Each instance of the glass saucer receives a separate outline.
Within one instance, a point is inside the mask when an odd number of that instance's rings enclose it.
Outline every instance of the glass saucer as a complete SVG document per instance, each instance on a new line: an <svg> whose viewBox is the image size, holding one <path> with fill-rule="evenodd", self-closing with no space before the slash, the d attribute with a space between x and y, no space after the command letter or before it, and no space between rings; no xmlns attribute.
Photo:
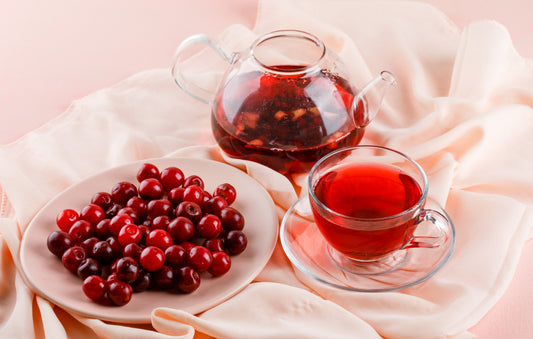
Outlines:
<svg viewBox="0 0 533 339"><path fill-rule="evenodd" d="M421 283L435 274L450 259L455 247L455 230L451 221L449 226L444 223L438 227L446 236L444 241L440 246L432 248L412 248L399 250L394 254L402 260L397 260L395 265L385 270L381 269L373 270L370 263L367 271L363 270L346 270L341 268L332 257L335 253L330 248L315 224L307 197L298 200L287 212L282 222L280 232L280 239L284 250L290 260L299 270L318 281L341 289L362 292L382 292L400 290ZM436 210L450 219L446 213L435 201L428 199L425 208ZM419 229L424 227L420 224Z"/></svg>

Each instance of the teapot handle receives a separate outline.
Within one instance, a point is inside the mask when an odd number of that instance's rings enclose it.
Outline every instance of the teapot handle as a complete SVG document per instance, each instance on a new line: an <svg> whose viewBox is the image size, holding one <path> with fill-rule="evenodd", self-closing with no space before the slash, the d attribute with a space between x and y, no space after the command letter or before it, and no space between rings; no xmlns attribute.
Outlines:
<svg viewBox="0 0 533 339"><path fill-rule="evenodd" d="M171 73L175 82L184 92L198 100L199 100L205 103L210 103L213 101L214 95L213 91L204 88L188 80L183 74L180 62L185 52L194 46L201 45L205 45L211 48L226 62L231 63L232 57L225 52L219 43L204 34L198 34L189 37L182 42L177 49L172 62Z"/></svg>

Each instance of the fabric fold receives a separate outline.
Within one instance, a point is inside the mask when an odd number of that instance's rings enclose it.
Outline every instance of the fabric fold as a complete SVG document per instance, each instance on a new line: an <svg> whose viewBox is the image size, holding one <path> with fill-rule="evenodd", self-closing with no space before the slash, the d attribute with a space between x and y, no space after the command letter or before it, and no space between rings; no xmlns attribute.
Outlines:
<svg viewBox="0 0 533 339"><path fill-rule="evenodd" d="M220 305L205 312L199 317L194 317L187 313L179 310L163 308L156 309L152 314L154 327L162 333L189 324L206 334L218 338L312 338L348 338L355 334L363 338L381 338L370 326L339 306L301 289L281 284L264 282L251 284L243 291L233 298ZM248 319L243 323L242 318Z"/></svg>

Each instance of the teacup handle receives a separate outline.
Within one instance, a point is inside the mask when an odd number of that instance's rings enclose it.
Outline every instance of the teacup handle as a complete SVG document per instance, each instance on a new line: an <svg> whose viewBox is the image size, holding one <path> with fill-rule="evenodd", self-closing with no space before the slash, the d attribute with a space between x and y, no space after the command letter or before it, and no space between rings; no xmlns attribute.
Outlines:
<svg viewBox="0 0 533 339"><path fill-rule="evenodd" d="M178 47L174 56L171 71L173 77L176 84L186 93L194 98L206 103L210 103L213 101L214 95L213 91L204 88L186 79L183 75L180 65L181 58L187 50L193 46L204 45L211 48L226 62L231 63L232 57L225 52L219 43L204 34L198 34L189 37L182 42Z"/></svg>
<svg viewBox="0 0 533 339"><path fill-rule="evenodd" d="M449 235L445 230L452 228L452 222L446 214L432 209L423 209L418 217L417 224L417 231L426 224L429 228L427 229L426 235L414 235L411 239L403 248L435 248L440 246L447 242Z"/></svg>

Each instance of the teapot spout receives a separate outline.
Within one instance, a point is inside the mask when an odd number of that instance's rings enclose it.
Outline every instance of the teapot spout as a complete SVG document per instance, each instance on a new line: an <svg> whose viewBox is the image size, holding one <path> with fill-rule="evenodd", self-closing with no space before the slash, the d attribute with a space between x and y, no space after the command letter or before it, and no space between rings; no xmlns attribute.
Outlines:
<svg viewBox="0 0 533 339"><path fill-rule="evenodd" d="M392 73L383 70L379 75L368 83L358 94L354 100L353 104L354 120L356 127L363 128L367 126L375 117L381 106L385 95L390 87L396 84L396 80Z"/></svg>

